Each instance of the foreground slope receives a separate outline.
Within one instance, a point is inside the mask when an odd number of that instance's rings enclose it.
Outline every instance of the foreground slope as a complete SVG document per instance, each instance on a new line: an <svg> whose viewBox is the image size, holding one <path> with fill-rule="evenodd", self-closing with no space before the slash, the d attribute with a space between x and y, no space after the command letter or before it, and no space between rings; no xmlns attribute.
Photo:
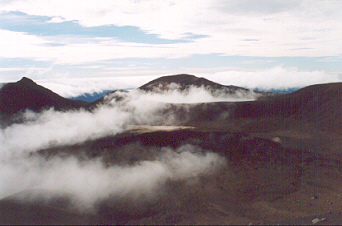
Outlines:
<svg viewBox="0 0 342 226"><path fill-rule="evenodd" d="M176 148L185 145L195 145L223 156L228 160L228 164L219 170L208 175L202 175L190 180L166 180L162 190L154 199L146 199L142 197L135 199L127 193L120 196L113 196L99 202L95 212L81 214L68 206L64 206L52 201L21 202L9 197L0 201L0 208L6 217L0 219L0 223L19 222L32 222L31 217L35 219L35 223L43 224L47 222L63 222L76 223L76 218L80 224L235 224L259 224L265 222L273 224L280 222L294 224L298 223L309 224L317 217L327 219L322 223L331 224L341 224L339 213L342 207L339 197L341 192L342 182L339 178L340 166L341 161L326 158L322 155L299 149L284 148L281 143L241 133L189 130L167 131L157 131L146 133L128 133L87 142L83 144L40 150L39 155L51 158L55 155L64 155L87 156L95 159L102 158L107 167L125 164L134 166L158 157L156 149L166 147ZM25 214L19 218L15 217L19 208L25 210ZM61 216L57 221L54 216Z"/></svg>

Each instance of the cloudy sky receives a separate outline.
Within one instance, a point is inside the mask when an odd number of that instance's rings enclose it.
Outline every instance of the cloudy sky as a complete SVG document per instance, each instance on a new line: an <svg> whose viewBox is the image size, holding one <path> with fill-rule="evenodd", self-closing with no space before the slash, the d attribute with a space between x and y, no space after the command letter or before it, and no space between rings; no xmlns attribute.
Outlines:
<svg viewBox="0 0 342 226"><path fill-rule="evenodd" d="M0 83L11 82L26 76L64 96L70 96L85 92L93 92L108 89L137 87L152 79L160 76L181 73L188 73L208 78L226 85L237 85L249 88L282 89L304 86L317 83L342 81L342 1L238 0L167 0L159 1L149 0L143 1L137 0L109 1L75 0L71 1L57 0L0 0Z"/></svg>

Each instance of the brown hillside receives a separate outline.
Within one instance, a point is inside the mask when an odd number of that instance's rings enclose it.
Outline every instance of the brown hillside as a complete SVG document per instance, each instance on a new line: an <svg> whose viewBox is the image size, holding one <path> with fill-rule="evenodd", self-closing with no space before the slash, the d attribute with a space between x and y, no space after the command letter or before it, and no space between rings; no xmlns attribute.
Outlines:
<svg viewBox="0 0 342 226"><path fill-rule="evenodd" d="M69 109L74 108L79 108L86 105L86 102L81 101L77 101L71 100L64 98L48 89L45 88L37 84L30 79L23 77L21 80L15 83L9 83L3 86L0 90L0 113L8 115L13 114L26 109L37 111L51 107L53 107L57 110Z"/></svg>

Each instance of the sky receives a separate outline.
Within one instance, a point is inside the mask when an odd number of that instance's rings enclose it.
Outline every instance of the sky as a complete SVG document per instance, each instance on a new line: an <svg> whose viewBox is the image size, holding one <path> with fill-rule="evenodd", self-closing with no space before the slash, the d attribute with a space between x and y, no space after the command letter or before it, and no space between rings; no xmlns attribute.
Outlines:
<svg viewBox="0 0 342 226"><path fill-rule="evenodd" d="M253 89L257 88L265 90L299 88L312 84L342 81L342 1L248 0L166 0L160 1L150 0L96 1L88 0L58 1L46 0L0 0L0 83L12 82L27 77L65 97L71 97L84 93L115 89L134 88L160 76L185 73L207 78L225 85L235 85Z"/></svg>

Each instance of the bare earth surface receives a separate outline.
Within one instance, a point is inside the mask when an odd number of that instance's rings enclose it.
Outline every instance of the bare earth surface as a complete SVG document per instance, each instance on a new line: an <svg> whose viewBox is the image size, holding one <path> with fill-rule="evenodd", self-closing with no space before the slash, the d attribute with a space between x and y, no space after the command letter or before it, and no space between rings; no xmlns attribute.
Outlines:
<svg viewBox="0 0 342 226"><path fill-rule="evenodd" d="M195 145L225 157L228 163L217 171L188 180L168 180L155 197L137 200L128 195L117 197L109 197L98 204L96 211L85 213L71 207L69 196L60 194L49 200L19 201L18 196L32 196L36 193L40 194L49 191L24 191L20 194L15 194L0 200L0 224L163 224L210 225L221 224L246 225L250 224L331 225L342 224L342 167L341 96L342 84L336 83L307 87L294 93L271 97L252 102L230 103L215 103L195 105L182 105L172 105L164 114L174 114L180 118L188 117L182 125L160 126L135 125L127 127L127 131L115 136L111 136L79 144L45 149L31 154L43 156L48 159L56 155L86 156L90 158L102 157L103 161L109 166L122 163L132 165L143 160L150 160L155 158L154 148L161 147L177 148L185 144Z"/></svg>

